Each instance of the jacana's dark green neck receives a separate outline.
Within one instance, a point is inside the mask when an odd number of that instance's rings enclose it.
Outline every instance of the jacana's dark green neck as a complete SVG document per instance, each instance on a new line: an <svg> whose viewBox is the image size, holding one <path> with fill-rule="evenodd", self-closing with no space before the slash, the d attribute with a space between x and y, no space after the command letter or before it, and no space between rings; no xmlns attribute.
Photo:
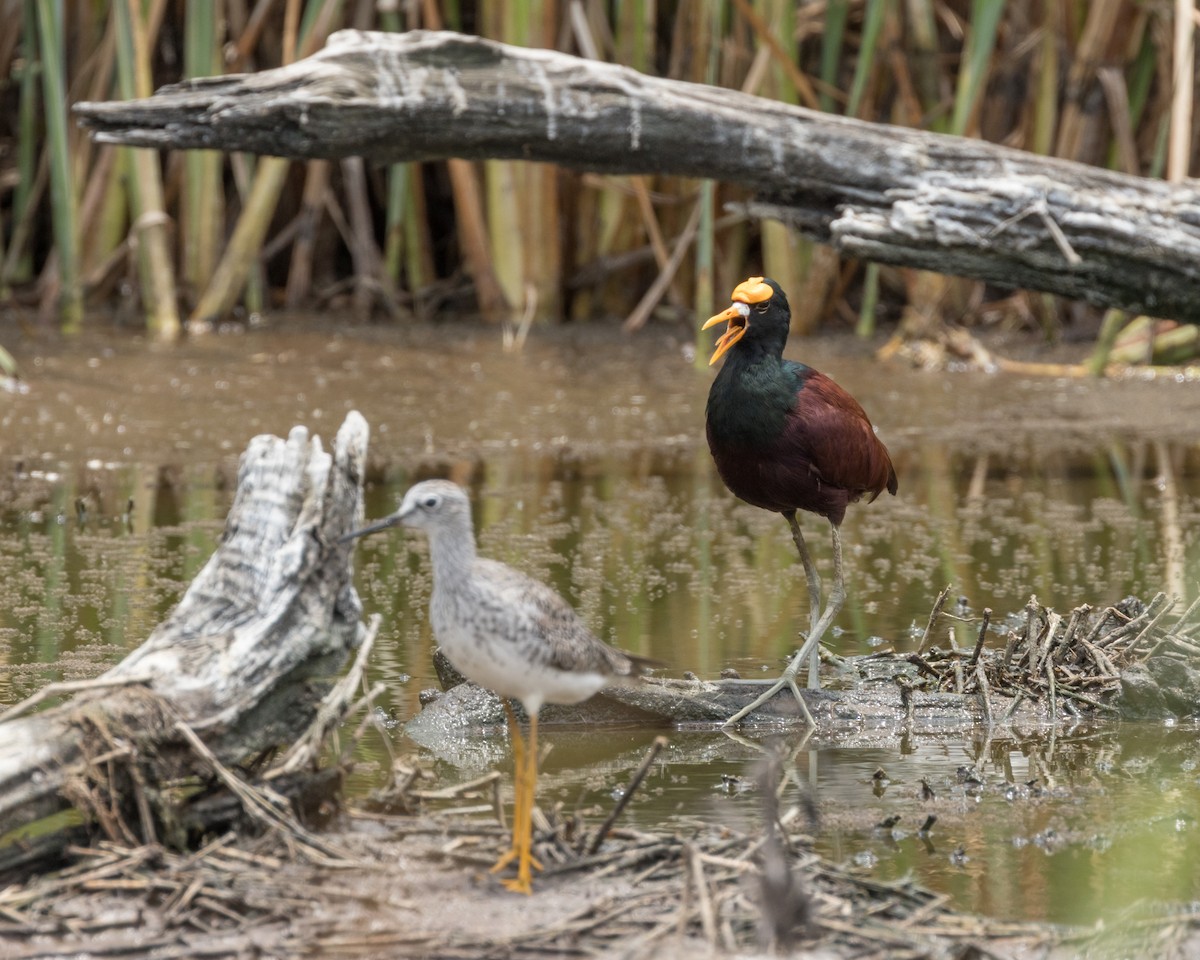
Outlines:
<svg viewBox="0 0 1200 960"><path fill-rule="evenodd" d="M802 367L784 362L780 356L782 345L770 345L762 339L747 342L749 338L744 338L726 356L723 367L714 380L710 391L706 412L710 438L720 446L765 449L777 440L785 428L787 417L794 404Z"/></svg>

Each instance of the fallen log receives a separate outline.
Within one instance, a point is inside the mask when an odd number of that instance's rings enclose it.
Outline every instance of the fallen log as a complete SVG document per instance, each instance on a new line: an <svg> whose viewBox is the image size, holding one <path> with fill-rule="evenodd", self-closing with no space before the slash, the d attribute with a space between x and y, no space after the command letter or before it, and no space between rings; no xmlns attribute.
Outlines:
<svg viewBox="0 0 1200 960"><path fill-rule="evenodd" d="M325 49L304 60L258 74L205 78L165 87L149 99L78 104L74 111L99 142L159 148L241 150L298 159L362 156L379 163L459 157L526 159L609 173L658 173L717 179L745 185L757 194L749 212L781 220L848 256L1046 291L1102 305L1192 322L1200 321L1200 196L1196 187L1141 178L979 141L829 115L727 89L652 77L627 68L547 50L525 49L451 32L368 33L343 30L332 35Z"/></svg>
<svg viewBox="0 0 1200 960"><path fill-rule="evenodd" d="M967 736L982 730L989 736L1075 725L1090 719L1161 719L1193 715L1200 703L1200 645L1192 635L1200 629L1200 599L1169 623L1165 622L1175 603L1160 592L1147 604L1131 596L1111 606L1080 605L1065 618L1033 597L995 647L983 649L992 611L984 610L977 641L971 649L926 646L940 612L945 590L934 607L921 649L914 653L884 652L845 658L826 655L837 667L833 689L801 690L813 722L812 743L845 746L911 736ZM539 716L541 726L635 723L645 726L715 728L756 698L770 680L645 679L638 683L609 687L586 702L571 706L547 705ZM429 698L422 712L405 724L405 735L437 754L444 750L447 732L505 725L500 698L464 680L438 651L433 659L444 693ZM775 726L807 723L791 692L785 689L754 711L744 722Z"/></svg>
<svg viewBox="0 0 1200 960"><path fill-rule="evenodd" d="M297 739L316 715L333 675L363 638L360 603L353 587L349 550L336 540L361 521L361 486L369 432L364 418L352 411L338 432L331 454L301 426L285 439L263 435L252 440L241 460L237 491L219 546L172 613L140 647L96 681L86 681L73 699L39 713L20 716L34 704L27 702L0 716L0 880L36 865L45 866L82 835L102 834L112 841L152 843L187 833L189 821L182 808L188 793L176 786L181 779L228 780L227 767ZM72 806L80 817L48 821ZM50 690L51 694L74 692L68 684Z"/></svg>

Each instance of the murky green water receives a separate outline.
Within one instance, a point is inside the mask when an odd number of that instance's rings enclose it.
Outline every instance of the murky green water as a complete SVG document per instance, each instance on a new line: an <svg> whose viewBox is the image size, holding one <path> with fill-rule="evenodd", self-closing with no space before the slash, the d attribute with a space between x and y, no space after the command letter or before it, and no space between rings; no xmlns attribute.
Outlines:
<svg viewBox="0 0 1200 960"><path fill-rule="evenodd" d="M715 477L701 435L708 375L693 372L684 339L658 334L616 343L608 331L553 331L515 357L500 354L492 332L449 327L338 336L312 329L216 337L165 351L114 338L40 349L9 338L31 386L28 396L0 396L0 705L15 702L50 680L93 676L137 645L168 611L211 552L229 504L237 455L251 435L303 423L330 437L348 408L362 409L373 429L368 517L385 515L414 478L449 475L471 488L482 551L551 582L608 641L709 678L730 664L746 675L771 675L791 651L808 603L786 523L732 499ZM1200 574L1200 385L1170 382L1082 383L969 375L930 375L876 365L859 346L810 344L804 357L848 385L870 412L897 460L901 496L853 507L843 528L850 597L830 641L843 654L914 643L940 586L955 584L951 611L968 617L989 605L999 618L1022 608L1031 591L1060 610L1157 590L1193 597ZM788 733L797 780L820 801L822 851L883 879L911 874L965 908L1005 917L1090 922L1128 904L1131 891L1149 902L1195 901L1200 775L1195 724L1132 725L990 742L879 739L811 749ZM424 542L397 532L365 540L358 550L358 584L367 610L385 616L371 677L390 681L383 713L400 722L417 711L419 690L433 685L426 611L430 582ZM744 778L763 739L684 731L630 807L634 823L752 822L759 802ZM567 810L606 808L657 732L549 730L543 804L559 799ZM509 764L502 736L418 754L452 780ZM386 753L369 736L355 789L377 784ZM821 568L828 570L828 528L810 516L804 526ZM929 812L940 818L928 839L915 834ZM879 796L871 775L882 766L890 781ZM872 828L891 813L902 817L892 832ZM964 766L974 767L982 788L958 779ZM969 643L975 627L942 621ZM921 778L935 790L935 800L919 800ZM393 749L416 750L400 735Z"/></svg>

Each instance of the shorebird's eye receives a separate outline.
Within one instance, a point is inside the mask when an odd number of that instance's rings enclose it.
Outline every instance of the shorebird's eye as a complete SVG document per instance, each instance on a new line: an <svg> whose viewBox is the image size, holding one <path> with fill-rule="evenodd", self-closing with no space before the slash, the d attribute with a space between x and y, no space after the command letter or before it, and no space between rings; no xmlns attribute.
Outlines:
<svg viewBox="0 0 1200 960"><path fill-rule="evenodd" d="M435 495L431 495L422 500L422 505L424 508L431 509L437 506L439 502L439 498Z"/></svg>

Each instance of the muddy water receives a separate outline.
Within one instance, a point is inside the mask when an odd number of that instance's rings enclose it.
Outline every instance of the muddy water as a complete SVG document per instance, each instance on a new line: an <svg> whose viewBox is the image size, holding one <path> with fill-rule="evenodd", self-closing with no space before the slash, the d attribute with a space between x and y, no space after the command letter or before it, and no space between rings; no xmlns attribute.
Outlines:
<svg viewBox="0 0 1200 960"><path fill-rule="evenodd" d="M173 605L213 548L232 494L238 454L256 432L284 433L298 422L329 438L349 408L363 411L373 430L367 516L383 516L416 477L449 475L471 488L482 550L553 583L607 640L709 678L730 665L749 676L772 675L792 649L808 602L784 522L731 499L714 475L701 434L709 374L693 371L687 331L620 339L608 330L556 330L536 335L521 354L504 355L493 331L467 326L341 332L296 322L159 349L122 336L37 345L3 331L30 385L27 395L0 394L0 704L12 703L49 680L92 676L136 646ZM960 643L974 639L969 618L988 605L1002 620L1034 593L1060 610L1164 590L1191 598L1200 575L1200 385L1166 379L1099 383L978 375L934 375L879 365L855 342L795 344L789 352L833 375L861 399L897 460L901 496L853 507L843 528L850 597L830 644L844 653L912 645L923 629L933 593L951 582ZM789 735L795 794L811 789L821 805L823 850L884 880L911 874L963 907L1005 917L1090 922L1126 905L1131 889L1153 904L1200 898L1196 725L1183 721L990 742L865 740L850 745L806 744ZM432 679L425 612L430 585L424 544L398 533L365 541L358 553L359 587L367 608L386 617L372 675L390 683L381 716L399 753L413 752L451 780L509 762L497 735L419 749L397 732ZM767 734L755 730L745 739L698 731L674 734L671 753L630 807L633 823L752 822L758 803L746 773ZM543 802L561 801L567 810L605 809L656 731L550 731ZM379 739L366 743L356 790L378 785L387 756ZM809 517L805 526L820 567L830 572L824 523ZM915 832L930 812L940 818L928 838ZM893 813L902 817L892 830L874 826ZM922 777L936 797L919 800Z"/></svg>

